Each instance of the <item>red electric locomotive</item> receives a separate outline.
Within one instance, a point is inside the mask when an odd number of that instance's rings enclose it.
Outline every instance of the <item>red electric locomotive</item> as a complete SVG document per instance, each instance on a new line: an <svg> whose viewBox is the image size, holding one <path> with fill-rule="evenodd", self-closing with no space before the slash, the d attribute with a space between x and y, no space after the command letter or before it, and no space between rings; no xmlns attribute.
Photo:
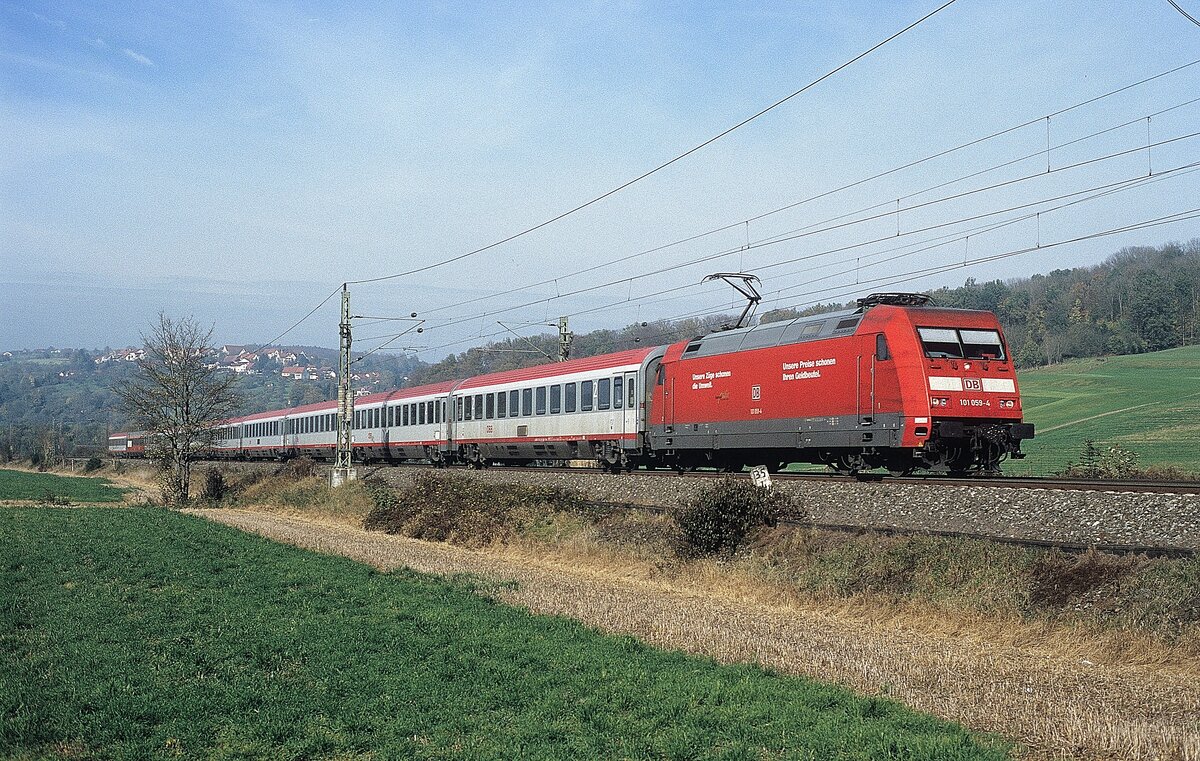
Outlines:
<svg viewBox="0 0 1200 761"><path fill-rule="evenodd" d="M1015 370L996 317L988 312L935 307L921 294L879 294L860 300L858 309L716 333L668 347L654 371L647 428L647 447L654 461L684 469L708 465L736 471L747 465L764 464L773 470L794 462L821 463L849 473L883 467L900 474L919 469L957 473L996 473L1005 457L1021 458L1020 441L1034 437L1033 425L1023 422Z"/></svg>

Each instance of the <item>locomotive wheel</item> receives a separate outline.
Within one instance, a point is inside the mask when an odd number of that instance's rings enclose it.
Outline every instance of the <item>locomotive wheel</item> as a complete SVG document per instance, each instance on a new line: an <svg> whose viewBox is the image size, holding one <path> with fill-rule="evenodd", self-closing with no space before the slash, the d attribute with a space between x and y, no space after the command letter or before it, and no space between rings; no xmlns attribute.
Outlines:
<svg viewBox="0 0 1200 761"><path fill-rule="evenodd" d="M839 455L834 466L839 473L849 475L854 475L868 467L862 455L857 453Z"/></svg>

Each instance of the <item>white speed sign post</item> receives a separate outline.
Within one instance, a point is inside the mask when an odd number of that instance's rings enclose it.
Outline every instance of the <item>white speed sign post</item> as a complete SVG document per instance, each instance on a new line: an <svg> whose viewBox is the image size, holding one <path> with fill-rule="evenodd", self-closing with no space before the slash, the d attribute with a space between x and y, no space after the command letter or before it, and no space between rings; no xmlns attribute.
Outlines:
<svg viewBox="0 0 1200 761"><path fill-rule="evenodd" d="M759 465L751 468L750 473L752 483L756 486L762 488L772 488L772 482L766 465Z"/></svg>

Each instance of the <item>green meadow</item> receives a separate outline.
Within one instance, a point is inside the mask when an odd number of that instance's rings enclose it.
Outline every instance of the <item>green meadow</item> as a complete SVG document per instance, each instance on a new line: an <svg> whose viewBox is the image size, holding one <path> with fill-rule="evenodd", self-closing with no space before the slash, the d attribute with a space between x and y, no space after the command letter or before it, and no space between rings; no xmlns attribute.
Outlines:
<svg viewBox="0 0 1200 761"><path fill-rule="evenodd" d="M52 474L0 469L0 501L5 500L86 503L109 503L122 501L125 489L112 485L107 479L63 476Z"/></svg>
<svg viewBox="0 0 1200 761"><path fill-rule="evenodd" d="M1009 475L1050 473L1063 469L1070 460L1077 460L1085 439L1092 438L1101 447L1119 446L1139 454L1139 466L1171 466L1200 474L1200 347L1193 346L1146 354L1074 360L1051 367L1022 371L1019 380L1026 420L1036 425L1036 438L1023 447L1029 456L1023 461L1007 462L1003 470Z"/></svg>
<svg viewBox="0 0 1200 761"><path fill-rule="evenodd" d="M386 574L347 559L310 553L166 510L4 508L0 515L0 758L301 758L1002 759L1011 748L879 697L862 697L840 688L747 666L724 666L707 659L652 649L630 638L602 635L567 619L539 616L495 602L467 581L453 582L405 571Z"/></svg>

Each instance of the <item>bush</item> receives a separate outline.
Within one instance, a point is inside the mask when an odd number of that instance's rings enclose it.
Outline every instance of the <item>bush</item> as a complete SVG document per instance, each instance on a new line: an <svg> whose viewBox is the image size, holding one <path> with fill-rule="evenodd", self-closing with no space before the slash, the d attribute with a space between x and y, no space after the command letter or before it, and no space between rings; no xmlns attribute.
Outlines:
<svg viewBox="0 0 1200 761"><path fill-rule="evenodd" d="M760 527L773 527L784 513L794 517L801 517L790 495L776 489L755 487L748 479L724 478L698 494L674 514L680 533L680 554L686 557L728 557L735 553L751 531Z"/></svg>
<svg viewBox="0 0 1200 761"><path fill-rule="evenodd" d="M201 499L207 502L213 503L222 501L226 496L228 492L228 486L223 473L218 467L210 466L204 472L204 476L201 494Z"/></svg>
<svg viewBox="0 0 1200 761"><path fill-rule="evenodd" d="M84 473L92 473L99 470L103 467L103 463L100 458L93 456L86 461L84 468Z"/></svg>
<svg viewBox="0 0 1200 761"><path fill-rule="evenodd" d="M413 473L408 485L396 489L371 478L363 483L374 505L364 520L364 528L421 539L478 547L505 541L517 534L528 530L548 514L578 511L583 501L575 494L559 489L533 487L514 484L488 484L468 477L430 472Z"/></svg>
<svg viewBox="0 0 1200 761"><path fill-rule="evenodd" d="M1104 480L1121 480L1136 479L1166 481L1187 481L1196 479L1195 474L1190 474L1174 466L1153 465L1148 467L1139 467L1139 456L1136 452L1114 445L1106 449L1099 448L1091 438L1084 440L1079 460L1068 463L1067 468L1058 475L1077 478Z"/></svg>
<svg viewBox="0 0 1200 761"><path fill-rule="evenodd" d="M310 457L300 457L294 459L288 460L280 465L275 469L275 474L280 475L289 476L298 479L308 478L317 475L318 471L318 463Z"/></svg>
<svg viewBox="0 0 1200 761"><path fill-rule="evenodd" d="M1035 605L1059 607L1064 605L1070 600L1107 588L1111 593L1122 580L1143 565L1145 559L1137 556L1124 556L1102 553L1090 549L1082 554L1074 555L1059 551L1050 551L1038 557L1031 569L1030 599Z"/></svg>

